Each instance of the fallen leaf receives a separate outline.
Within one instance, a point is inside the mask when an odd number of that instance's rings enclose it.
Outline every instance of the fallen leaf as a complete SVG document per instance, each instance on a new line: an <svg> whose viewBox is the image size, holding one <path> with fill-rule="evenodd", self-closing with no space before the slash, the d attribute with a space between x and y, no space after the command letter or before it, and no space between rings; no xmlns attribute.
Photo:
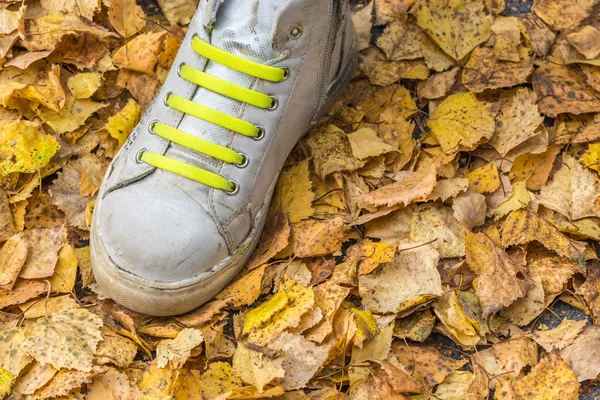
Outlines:
<svg viewBox="0 0 600 400"><path fill-rule="evenodd" d="M173 25L185 25L189 24L197 8L197 4L194 2L189 2L185 0L170 1L168 0L158 0L157 2L168 21Z"/></svg>
<svg viewBox="0 0 600 400"><path fill-rule="evenodd" d="M20 172L31 173L36 172L46 165L58 150L60 146L52 136L44 133L43 129L36 123L23 120L18 121L6 121L0 122L0 161L0 170L3 175L13 172Z"/></svg>
<svg viewBox="0 0 600 400"><path fill-rule="evenodd" d="M208 399L227 398L234 388L242 388L242 381L234 373L230 364L223 362L216 362L209 364L208 369L202 374L200 386L202 390L202 397Z"/></svg>
<svg viewBox="0 0 600 400"><path fill-rule="evenodd" d="M584 258L585 244L571 239L565 236L548 221L529 210L518 210L512 212L503 223L502 234L502 243L504 247L528 243L535 240L539 242L545 247L556 252L558 254L581 264Z"/></svg>
<svg viewBox="0 0 600 400"><path fill-rule="evenodd" d="M555 350L560 350L570 345L575 340L586 325L586 320L574 320L564 318L557 327L550 329L537 331L532 334L532 338L549 353ZM564 359L566 357L560 356ZM589 379L594 379L594 377Z"/></svg>
<svg viewBox="0 0 600 400"><path fill-rule="evenodd" d="M245 382L256 387L259 392L263 392L265 386L275 379L284 377L285 372L282 366L283 359L279 357L272 359L267 355L249 348L242 343L239 343L236 351L232 359L232 364L233 372Z"/></svg>
<svg viewBox="0 0 600 400"><path fill-rule="evenodd" d="M19 276L28 279L44 278L53 275L58 257L59 250L63 245L66 238L66 230L63 225L58 227L50 228L30 229L20 234L23 239L27 244L27 257L24 265L22 268Z"/></svg>
<svg viewBox="0 0 600 400"><path fill-rule="evenodd" d="M381 139L374 130L367 128L362 128L347 135L354 157L360 160L363 160L370 157L376 156L398 150Z"/></svg>
<svg viewBox="0 0 600 400"><path fill-rule="evenodd" d="M295 255L299 257L305 257L331 254L341 249L342 243L344 238L342 230L343 220L339 217L322 221L312 220L302 221L292 225L293 245L292 249Z"/></svg>
<svg viewBox="0 0 600 400"><path fill-rule="evenodd" d="M596 263L589 267L586 281L577 289L576 293L582 296L590 310L593 319L595 323L600 322L600 265Z"/></svg>
<svg viewBox="0 0 600 400"><path fill-rule="evenodd" d="M560 151L560 146L550 146L545 152L537 154L532 154L528 153L518 156L514 162L509 175L510 179L517 182L525 181L528 190L540 190L546 184L556 157Z"/></svg>
<svg viewBox="0 0 600 400"><path fill-rule="evenodd" d="M542 282L540 277L535 275L531 277L531 285L524 298L519 298L501 312L501 316L505 318L519 326L524 326L529 324L545 310L545 294L543 288Z"/></svg>
<svg viewBox="0 0 600 400"><path fill-rule="evenodd" d="M358 271L359 275L363 275L371 273L382 264L392 262L399 246L394 244L390 244L379 242L361 241L355 248L356 253L360 259L358 267Z"/></svg>
<svg viewBox="0 0 600 400"><path fill-rule="evenodd" d="M296 327L300 322L301 316L310 310L314 305L314 293L312 288L305 288L291 279L287 278L280 286L278 293L262 304L247 313L244 322L243 333L247 337L249 342L261 346L265 346L282 333L286 329Z"/></svg>
<svg viewBox="0 0 600 400"><path fill-rule="evenodd" d="M139 104L132 99L130 99L126 105L116 114L108 118L105 128L112 137L118 140L119 146L122 146L129 135L140 120L141 109Z"/></svg>
<svg viewBox="0 0 600 400"><path fill-rule="evenodd" d="M141 31L146 25L146 15L141 7L136 4L135 0L113 0L110 4L108 11L108 18L111 24L120 35L127 38Z"/></svg>
<svg viewBox="0 0 600 400"><path fill-rule="evenodd" d="M562 166L554 175L553 179L544 186L537 197L537 202L566 216L571 220L581 219L587 217L599 217L600 213L594 209L594 205L600 194L600 187L597 176L592 172L584 167L574 158L564 153Z"/></svg>
<svg viewBox="0 0 600 400"><path fill-rule="evenodd" d="M532 59L515 62L497 60L493 50L486 47L478 47L472 52L468 62L466 64L462 76L462 82L467 89L476 93L480 93L487 89L494 89L510 87L527 82L529 77L534 70Z"/></svg>
<svg viewBox="0 0 600 400"><path fill-rule="evenodd" d="M137 353L138 347L133 341L125 337L119 335L106 327L102 327L101 330L103 340L98 343L95 363L102 365L110 363L121 368L127 368L132 364Z"/></svg>
<svg viewBox="0 0 600 400"><path fill-rule="evenodd" d="M309 160L307 159L289 169L281 173L275 193L272 201L273 207L280 209L282 213L288 217L291 224L296 223L306 219L312 216L314 212L312 204L315 198L315 194L312 189L312 184L309 173Z"/></svg>
<svg viewBox="0 0 600 400"><path fill-rule="evenodd" d="M594 143L589 145L588 150L581 156L579 160L584 166L597 172L600 174L600 143Z"/></svg>
<svg viewBox="0 0 600 400"><path fill-rule="evenodd" d="M419 382L423 383L427 387L432 388L444 381L447 376L467 363L467 360L456 360L445 356L432 346L410 345L400 341L392 343L392 352L398 360L407 370L412 372L412 376Z"/></svg>
<svg viewBox="0 0 600 400"><path fill-rule="evenodd" d="M141 34L129 41L116 52L112 58L114 64L118 67L148 74L153 74L158 58L158 54L163 44L165 38L166 32L162 30L156 33L147 33Z"/></svg>
<svg viewBox="0 0 600 400"><path fill-rule="evenodd" d="M58 371L49 364L42 364L35 362L24 372L15 383L13 390L15 392L24 395L32 395L39 389L44 386L55 376Z"/></svg>
<svg viewBox="0 0 600 400"><path fill-rule="evenodd" d="M538 364L538 348L535 342L529 338L521 336L517 336L508 341L498 342L491 347L482 351L478 351L474 357L477 363L483 367L490 376L491 387L497 389L496 384L501 384L501 378L506 377L512 379L517 378L521 373L524 368Z"/></svg>
<svg viewBox="0 0 600 400"><path fill-rule="evenodd" d="M468 173L465 177L469 182L469 189L479 193L486 193L493 192L500 187L500 179L498 169L495 163L489 163L481 167L476 169Z"/></svg>
<svg viewBox="0 0 600 400"><path fill-rule="evenodd" d="M23 351L22 344L25 339L25 328L8 328L0 331L0 368L9 372L16 376L32 361L32 358Z"/></svg>
<svg viewBox="0 0 600 400"><path fill-rule="evenodd" d="M13 287L27 258L28 249L27 244L21 235L14 235L7 240L0 250L0 290L11 290Z"/></svg>
<svg viewBox="0 0 600 400"><path fill-rule="evenodd" d="M10 291L0 291L0 309L2 309L14 305L22 304L33 298L45 293L50 289L46 282L30 281L19 280Z"/></svg>
<svg viewBox="0 0 600 400"><path fill-rule="evenodd" d="M27 332L25 341L20 345L24 352L43 364L48 363L57 369L66 368L74 369L78 371L89 372L92 368L92 362L98 343L102 338L99 328L102 324L102 319L82 308L74 308L55 313L45 318L39 319Z"/></svg>
<svg viewBox="0 0 600 400"><path fill-rule="evenodd" d="M411 11L416 17L419 25L446 53L458 61L462 59L479 44L487 40L490 35L490 30L492 18L484 12L482 4L475 1L465 0L457 0L450 3L443 0L431 0L426 2L422 1L417 3Z"/></svg>
<svg viewBox="0 0 600 400"><path fill-rule="evenodd" d="M459 67L430 76L427 80L418 82L418 90L419 96L429 99L437 99L446 95L453 87L455 85L459 68Z"/></svg>
<svg viewBox="0 0 600 400"><path fill-rule="evenodd" d="M528 263L527 267L531 275L540 276L543 288L546 295L555 294L559 293L564 289L565 285L572 276L577 273L583 273L579 264L567 258L549 252L545 253L539 251L534 253Z"/></svg>
<svg viewBox="0 0 600 400"><path fill-rule="evenodd" d="M468 233L466 237L466 253L468 266L478 275L474 284L475 291L483 306L483 318L487 317L512 304L518 299L524 297L532 284L526 273L525 266L517 257L511 257L495 244L491 238L484 233Z"/></svg>
<svg viewBox="0 0 600 400"><path fill-rule="evenodd" d="M175 369L182 367L190 356L192 350L201 344L204 340L204 338L201 331L193 328L187 328L179 332L176 338L161 341L157 346L156 351L156 360L158 368L163 368L170 362Z"/></svg>
<svg viewBox="0 0 600 400"><path fill-rule="evenodd" d="M35 300L29 302L18 306L22 311L25 318L30 319L35 319L47 316L60 311L78 307L77 303L70 295L66 295L62 296Z"/></svg>
<svg viewBox="0 0 600 400"><path fill-rule="evenodd" d="M580 70L573 66L562 66L551 63L547 63L539 67L534 73L532 79L533 88L535 91L539 100L538 105L541 112L547 116L554 117L562 113L580 114L590 112L596 112L600 111L600 93L590 86L586 81L584 73Z"/></svg>
<svg viewBox="0 0 600 400"><path fill-rule="evenodd" d="M358 279L359 283L359 290L363 304L371 310L382 313L389 312L398 312L404 303L412 300L419 299L423 302L430 301L443 293L441 283L441 279L436 267L439 260L439 254L432 245L420 245L416 243L400 246L398 253L393 261L382 266L372 273L367 275L360 275Z"/></svg>
<svg viewBox="0 0 600 400"><path fill-rule="evenodd" d="M474 325L474 321L468 317L459 301L456 292L451 290L442 295L434 306L435 313L445 328L442 332L446 334L463 347L467 348L471 348L478 344L481 339Z"/></svg>
<svg viewBox="0 0 600 400"><path fill-rule="evenodd" d="M582 382L589 379L593 380L597 378L600 373L599 353L600 345L600 327L592 325L585 327L579 336L573 340L573 342L559 352L560 357L564 360L570 363L571 367L575 373L579 382ZM585 321L581 321L580 324L585 324Z"/></svg>
<svg viewBox="0 0 600 400"><path fill-rule="evenodd" d="M352 14L352 20L355 26L358 43L357 50L363 50L369 47L369 43L371 39L371 29L373 25L373 11L374 3L369 3L363 8L359 11Z"/></svg>
<svg viewBox="0 0 600 400"><path fill-rule="evenodd" d="M61 396L66 396L74 389L81 387L83 384L91 382L91 375L87 372L72 370L60 370L54 376L51 381L33 394L32 399L35 400L39 400Z"/></svg>
<svg viewBox="0 0 600 400"><path fill-rule="evenodd" d="M489 389L487 387L487 377L484 382L478 381L483 379L481 374L475 375L474 373L467 371L455 371L446 377L446 378L436 389L432 396L437 399L444 400L459 400L469 398L482 398L479 396L485 396Z"/></svg>
<svg viewBox="0 0 600 400"><path fill-rule="evenodd" d="M101 84L102 76L99 72L86 72L84 73L79 73L69 78L67 85L69 89L73 95L76 99L88 99L97 91Z"/></svg>
<svg viewBox="0 0 600 400"><path fill-rule="evenodd" d="M496 119L496 130L493 136L489 139L489 144L493 147L503 156L520 144L537 134L537 129L543 121L543 117L538 112L535 93L527 89L517 89L514 95L501 107L499 116Z"/></svg>
<svg viewBox="0 0 600 400"><path fill-rule="evenodd" d="M561 360L558 356L551 355L547 358L543 359L536 365L532 369L529 374L523 377L516 379L513 385L514 391L517 399L562 400L577 400L579 397L579 385L575 374L566 361Z"/></svg>
<svg viewBox="0 0 600 400"><path fill-rule="evenodd" d="M494 134L494 121L489 111L485 105L477 99L473 93L458 94L451 95L444 99L435 110L428 121L428 125L434 138L435 138L445 152L456 152L460 150L472 150L482 140L488 139Z"/></svg>
<svg viewBox="0 0 600 400"><path fill-rule="evenodd" d="M596 2L595 0L580 0L575 3L565 0L537 0L533 3L532 11L549 25L554 31L561 31L573 26L577 25L590 14L592 8Z"/></svg>
<svg viewBox="0 0 600 400"><path fill-rule="evenodd" d="M60 249L58 256L58 260L52 276L48 280L50 283L52 289L59 293L70 293L73 291L75 284L77 272L77 267L78 261L72 245L66 244Z"/></svg>
<svg viewBox="0 0 600 400"><path fill-rule="evenodd" d="M307 145L313 158L313 162L315 170L321 179L325 179L327 175L339 171L352 171L364 166L364 163L354 158L350 144L345 133L334 125L323 125L313 130L306 140Z"/></svg>
<svg viewBox="0 0 600 400"><path fill-rule="evenodd" d="M457 257L465 255L465 229L455 218L452 211L449 207L439 204L434 204L421 205L414 214L412 218L410 229L410 238L413 242L422 243L427 243L432 242L432 246L438 250L441 258Z"/></svg>

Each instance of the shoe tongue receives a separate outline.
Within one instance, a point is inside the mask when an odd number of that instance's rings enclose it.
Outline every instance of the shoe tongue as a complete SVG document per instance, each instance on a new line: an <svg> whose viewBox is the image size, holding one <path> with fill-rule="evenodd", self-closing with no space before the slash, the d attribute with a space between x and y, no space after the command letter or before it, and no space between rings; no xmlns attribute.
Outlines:
<svg viewBox="0 0 600 400"><path fill-rule="evenodd" d="M276 21L276 11L288 2L281 0L226 0L220 5L211 34L211 44L226 51L257 62L268 64L277 60L281 55L271 47L271 33ZM232 136L238 134L191 116L186 115L182 120L178 128L185 132L220 145L227 146ZM220 111L232 116L238 116L239 111L248 106L203 88L198 89L191 100L195 102ZM248 89L256 79L222 65L209 61L204 72ZM167 155L212 171L216 172L222 162L198 154L188 155L193 151L182 149L174 144L168 151ZM259 125L261 121L248 121Z"/></svg>

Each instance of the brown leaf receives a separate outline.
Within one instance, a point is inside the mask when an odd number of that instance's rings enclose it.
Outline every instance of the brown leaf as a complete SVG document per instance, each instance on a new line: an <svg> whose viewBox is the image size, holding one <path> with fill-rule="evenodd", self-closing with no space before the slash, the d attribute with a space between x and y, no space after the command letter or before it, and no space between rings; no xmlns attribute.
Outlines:
<svg viewBox="0 0 600 400"><path fill-rule="evenodd" d="M360 206L364 208L374 206L380 206L382 205L391 206L399 204L406 206L416 201L421 201L425 200L433 190L436 182L436 174L434 166L414 172L408 173L404 179L362 195L358 199Z"/></svg>
<svg viewBox="0 0 600 400"><path fill-rule="evenodd" d="M306 140L306 144L310 150L313 160L315 170L321 179L325 179L327 175L339 171L352 171L361 167L365 164L353 157L350 144L344 132L334 125L322 125L322 126L313 130Z"/></svg>
<svg viewBox="0 0 600 400"><path fill-rule="evenodd" d="M21 280L16 283L10 291L0 290L0 309L13 305L23 304L29 300L49 291L49 286L46 282L28 281Z"/></svg>
<svg viewBox="0 0 600 400"><path fill-rule="evenodd" d="M597 91L586 82L585 76L577 66L563 66L552 63L548 63L540 66L534 73L532 79L533 87L538 97L538 106L541 112L546 115L551 117L555 117L559 114L564 113L579 114L600 111L600 92Z"/></svg>
<svg viewBox="0 0 600 400"><path fill-rule="evenodd" d="M108 18L111 24L120 35L127 38L141 31L146 25L146 15L141 7L136 4L135 0L113 0L110 4L108 12Z"/></svg>
<svg viewBox="0 0 600 400"><path fill-rule="evenodd" d="M472 52L463 72L462 77L462 82L466 88L476 93L480 93L487 89L493 89L510 87L527 82L528 77L533 71L533 66L532 59L518 62L502 61L497 61L492 49L485 47L479 47Z"/></svg>
<svg viewBox="0 0 600 400"><path fill-rule="evenodd" d="M341 249L343 238L344 238L342 229L343 221L341 217L336 217L325 221L309 220L300 222L292 225L293 245L293 251L296 256L301 257L305 257L332 254Z"/></svg>
<svg viewBox="0 0 600 400"><path fill-rule="evenodd" d="M113 56L113 61L116 66L138 72L149 74L153 74L158 58L159 53L165 38L166 32L161 31L156 33L148 33L139 35L129 41L116 52Z"/></svg>
<svg viewBox="0 0 600 400"><path fill-rule="evenodd" d="M15 227L11 210L7 195L4 191L0 189L0 242L5 241L17 232Z"/></svg>
<svg viewBox="0 0 600 400"><path fill-rule="evenodd" d="M600 323L600 263L595 262L588 268L587 281L578 288L576 293L582 296L590 310L592 317L597 324Z"/></svg>
<svg viewBox="0 0 600 400"><path fill-rule="evenodd" d="M28 250L26 242L21 235L15 235L7 240L0 251L0 290L11 290L15 283L20 273L21 269L26 262Z"/></svg>
<svg viewBox="0 0 600 400"><path fill-rule="evenodd" d="M66 238L66 230L64 226L51 228L29 229L22 233L22 237L27 244L28 251L26 261L20 273L20 277L28 279L45 278L53 274L58 258L58 252L63 245Z"/></svg>
<svg viewBox="0 0 600 400"><path fill-rule="evenodd" d="M576 26L589 15L593 6L598 2L595 0L579 0L575 3L569 0L535 0L532 9L532 11L549 25L554 31L562 31L572 26Z"/></svg>
<svg viewBox="0 0 600 400"><path fill-rule="evenodd" d="M570 362L571 367L577 376L578 381L581 382L589 379L594 380L600 375L600 327L592 325L586 327L580 335L567 347L561 350L559 354L563 360Z"/></svg>

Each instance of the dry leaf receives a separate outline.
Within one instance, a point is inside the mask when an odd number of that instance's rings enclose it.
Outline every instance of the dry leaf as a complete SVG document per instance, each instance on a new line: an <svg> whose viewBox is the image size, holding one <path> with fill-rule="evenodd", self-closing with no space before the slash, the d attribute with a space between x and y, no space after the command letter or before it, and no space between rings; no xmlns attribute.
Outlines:
<svg viewBox="0 0 600 400"><path fill-rule="evenodd" d="M494 121L489 111L485 105L477 99L473 93L463 93L449 96L436 108L428 122L432 134L445 152L456 152L460 150L472 150L483 139L487 139L491 137L494 132Z"/></svg>
<svg viewBox="0 0 600 400"><path fill-rule="evenodd" d="M59 250L63 245L66 238L66 230L64 226L60 226L52 228L28 229L20 235L27 244L27 258L25 263L20 272L20 277L28 279L44 278L53 275L58 256Z"/></svg>
<svg viewBox="0 0 600 400"><path fill-rule="evenodd" d="M554 350L560 350L570 345L579 335L582 330L586 325L586 320L579 320L563 319L557 327L552 329L536 331L532 334L532 338L541 346L543 347L546 352L550 353ZM566 357L560 356L564 359Z"/></svg>
<svg viewBox="0 0 600 400"><path fill-rule="evenodd" d="M600 328L597 326L587 326L575 340L568 346L560 351L560 357L571 364L571 367L575 373L579 382L591 379L596 379L600 373L599 353L600 351ZM586 321L581 321L582 325Z"/></svg>
<svg viewBox="0 0 600 400"><path fill-rule="evenodd" d="M57 369L69 368L85 372L92 371L92 359L95 354L98 343L102 338L99 328L102 324L102 319L82 308L73 308L52 314L46 318L41 318L27 331L26 338L21 347L24 352L43 364L48 363Z"/></svg>
<svg viewBox="0 0 600 400"><path fill-rule="evenodd" d="M579 0L574 3L568 0L535 0L532 10L555 31L561 31L573 26L578 25L583 19L589 15L596 1L594 0Z"/></svg>
<svg viewBox="0 0 600 400"><path fill-rule="evenodd" d="M341 249L342 243L344 238L342 230L343 220L339 217L322 221L313 220L303 221L292 225L293 245L292 249L295 255L299 257L305 257L331 254Z"/></svg>
<svg viewBox="0 0 600 400"><path fill-rule="evenodd" d="M282 171L272 202L274 208L280 209L282 213L288 217L291 224L296 223L306 219L313 215L314 211L312 203L315 198L315 194L312 190L312 183L309 174L309 160L305 160L286 171Z"/></svg>
<svg viewBox="0 0 600 400"><path fill-rule="evenodd" d="M108 17L111 24L120 35L127 38L139 32L146 24L146 16L142 8L136 4L135 0L112 0L108 12Z"/></svg>
<svg viewBox="0 0 600 400"><path fill-rule="evenodd" d="M541 204L560 213L573 220L589 217L600 217L600 212L594 209L594 205L600 195L600 185L598 181L598 177L591 171L585 168L574 158L566 154L563 157L561 168L556 172L552 180L547 183L541 190L536 200Z"/></svg>
<svg viewBox="0 0 600 400"><path fill-rule="evenodd" d="M450 3L443 0L419 1L411 11L417 17L417 22L440 47L445 52L456 60L461 60L474 48L479 44L487 40L490 34L490 29L492 18L484 12L482 4L476 1L466 0L457 0Z"/></svg>
<svg viewBox="0 0 600 400"><path fill-rule="evenodd" d="M516 380L513 385L514 391L517 399L562 400L577 400L579 397L579 386L575 374L566 361L561 360L559 357L551 355L549 358L544 359L538 364L533 367L529 374Z"/></svg>
<svg viewBox="0 0 600 400"><path fill-rule="evenodd" d="M495 163L489 163L481 167L476 169L468 173L465 177L469 182L469 189L479 193L486 193L493 192L500 187L500 179L498 169Z"/></svg>
<svg viewBox="0 0 600 400"><path fill-rule="evenodd" d="M310 150L313 160L315 170L321 179L325 179L327 175L339 171L352 171L361 167L365 164L353 157L350 144L345 133L334 125L323 125L318 128L313 130L306 140L306 144Z"/></svg>
<svg viewBox="0 0 600 400"><path fill-rule="evenodd" d="M37 172L48 163L60 147L55 139L50 135L45 134L43 130L38 124L23 120L18 121L4 121L0 123L0 162L0 172L5 175L11 172L25 172L30 173Z"/></svg>
<svg viewBox="0 0 600 400"><path fill-rule="evenodd" d="M28 249L27 244L21 235L16 235L9 238L5 243L0 250L0 290L11 290L13 287L27 258Z"/></svg>
<svg viewBox="0 0 600 400"><path fill-rule="evenodd" d="M204 340L204 338L201 331L193 328L187 328L179 332L175 338L161 341L157 346L156 351L156 360L158 368L163 368L170 362L173 368L178 369L182 367L190 356L192 350L201 344Z"/></svg>
<svg viewBox="0 0 600 400"><path fill-rule="evenodd" d="M449 207L439 204L427 204L419 207L413 216L410 229L410 238L413 242L422 243L427 243L431 242L433 247L439 251L441 258L457 257L465 255L465 229L455 218L452 211Z"/></svg>

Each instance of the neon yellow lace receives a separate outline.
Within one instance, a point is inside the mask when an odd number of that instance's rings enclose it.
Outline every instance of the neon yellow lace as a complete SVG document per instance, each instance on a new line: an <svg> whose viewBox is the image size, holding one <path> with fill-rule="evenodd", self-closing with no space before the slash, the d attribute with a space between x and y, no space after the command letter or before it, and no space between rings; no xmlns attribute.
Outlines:
<svg viewBox="0 0 600 400"><path fill-rule="evenodd" d="M183 64L178 69L179 76L201 87L237 101L243 102L262 109L269 109L276 105L276 99L265 94L239 86ZM191 46L196 53L214 62L256 78L273 82L280 82L287 78L287 69L269 66L248 60L215 47L194 35ZM171 142L213 158L242 167L248 164L248 159L244 154L223 146L201 139L158 121L153 121L149 127L151 132ZM248 122L173 94L169 92L164 102L171 108L248 137L259 139L264 135L263 129ZM217 174L156 153L143 151L137 159L154 167L180 175L205 185L231 193L237 192L238 184Z"/></svg>

